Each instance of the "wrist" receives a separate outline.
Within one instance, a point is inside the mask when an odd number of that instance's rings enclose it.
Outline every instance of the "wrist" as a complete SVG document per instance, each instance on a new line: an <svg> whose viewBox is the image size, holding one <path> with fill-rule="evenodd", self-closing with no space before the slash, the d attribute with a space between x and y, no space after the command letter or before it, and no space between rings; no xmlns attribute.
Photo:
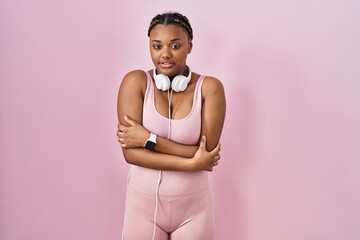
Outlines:
<svg viewBox="0 0 360 240"><path fill-rule="evenodd" d="M195 161L194 157L190 158L187 158L186 161L183 161L186 163L185 170L189 172L192 172L197 171L196 164L196 159Z"/></svg>
<svg viewBox="0 0 360 240"><path fill-rule="evenodd" d="M156 139L157 139L157 135L152 133L150 133L150 135L148 139L146 141L144 145L143 144L144 149L151 151L154 151L155 146L157 142Z"/></svg>

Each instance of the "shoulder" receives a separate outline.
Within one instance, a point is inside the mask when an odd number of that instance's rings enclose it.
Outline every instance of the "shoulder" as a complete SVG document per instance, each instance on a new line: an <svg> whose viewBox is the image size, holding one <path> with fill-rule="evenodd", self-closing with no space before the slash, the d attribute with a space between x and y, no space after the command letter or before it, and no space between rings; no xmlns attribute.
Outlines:
<svg viewBox="0 0 360 240"><path fill-rule="evenodd" d="M140 70L134 70L129 72L124 76L123 81L123 82L126 81L132 81L137 82L146 81L147 77L146 73L144 72L146 71Z"/></svg>
<svg viewBox="0 0 360 240"><path fill-rule="evenodd" d="M127 88L144 89L146 88L147 80L147 76L145 71L141 70L134 70L129 72L128 72L124 77L121 83L121 87L123 88Z"/></svg>
<svg viewBox="0 0 360 240"><path fill-rule="evenodd" d="M222 83L218 78L211 76L205 76L205 77L203 81L202 91L205 98L208 95L219 94L217 93L222 93L224 92L224 88Z"/></svg>

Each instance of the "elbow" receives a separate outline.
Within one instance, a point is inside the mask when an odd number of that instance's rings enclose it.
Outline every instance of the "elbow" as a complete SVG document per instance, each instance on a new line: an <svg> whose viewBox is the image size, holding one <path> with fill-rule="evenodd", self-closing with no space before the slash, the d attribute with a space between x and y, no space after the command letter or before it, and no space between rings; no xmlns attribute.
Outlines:
<svg viewBox="0 0 360 240"><path fill-rule="evenodd" d="M122 149L123 153L123 156L125 161L129 164L133 165L137 165L142 164L142 162L144 161L140 160L144 158L143 151L145 151L141 148L124 148Z"/></svg>
<svg viewBox="0 0 360 240"><path fill-rule="evenodd" d="M206 146L206 150L209 152L213 151L220 143L221 142L216 142L212 143L208 143Z"/></svg>
<svg viewBox="0 0 360 240"><path fill-rule="evenodd" d="M127 149L123 148L122 150L124 159L128 164L134 164L134 160L133 155L131 149Z"/></svg>

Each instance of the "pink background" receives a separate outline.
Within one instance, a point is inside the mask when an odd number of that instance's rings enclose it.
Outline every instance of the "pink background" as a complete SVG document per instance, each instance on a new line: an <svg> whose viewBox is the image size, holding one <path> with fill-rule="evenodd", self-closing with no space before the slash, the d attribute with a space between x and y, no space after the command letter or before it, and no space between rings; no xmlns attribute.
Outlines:
<svg viewBox="0 0 360 240"><path fill-rule="evenodd" d="M0 240L110 240L121 239L121 233L128 166L124 161L115 135L117 126L116 103L118 87L124 74L131 69L150 69L152 65L148 51L147 26L154 15L165 10L177 10L190 17L194 30L194 47L188 62L194 71L215 76L222 80L226 90L228 107L222 142L222 162L211 175L217 223L217 240L360 240L360 234L360 12L360 2L355 0L253 1L132 1L128 2L93 0L52 1L0 0L0 6L0 159Z"/></svg>

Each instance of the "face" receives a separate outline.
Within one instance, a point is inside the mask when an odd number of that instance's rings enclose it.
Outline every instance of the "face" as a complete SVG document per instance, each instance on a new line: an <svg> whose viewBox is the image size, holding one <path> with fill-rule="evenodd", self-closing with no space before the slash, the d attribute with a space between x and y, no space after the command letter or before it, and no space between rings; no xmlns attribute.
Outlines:
<svg viewBox="0 0 360 240"><path fill-rule="evenodd" d="M185 75L186 69L186 60L187 56L191 51L192 43L184 29L174 24L162 25L164 24L158 24L151 30L150 35L150 50L152 61L158 72L164 74L168 76L173 76L181 74Z"/></svg>

